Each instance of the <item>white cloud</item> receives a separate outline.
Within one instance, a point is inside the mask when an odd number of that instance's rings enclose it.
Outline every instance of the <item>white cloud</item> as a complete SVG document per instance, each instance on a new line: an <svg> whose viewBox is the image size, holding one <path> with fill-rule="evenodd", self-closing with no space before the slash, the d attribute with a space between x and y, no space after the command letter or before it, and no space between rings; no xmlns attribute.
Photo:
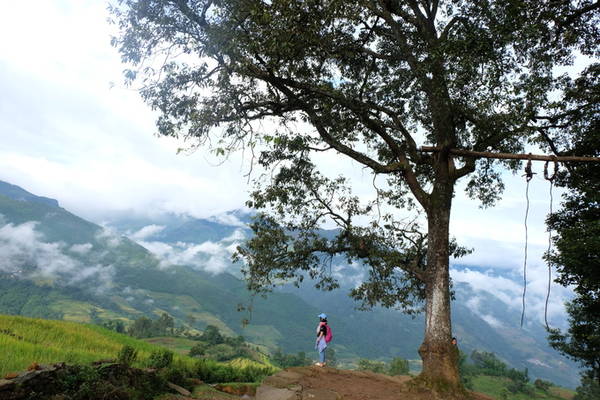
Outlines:
<svg viewBox="0 0 600 400"><path fill-rule="evenodd" d="M121 243L121 238L119 234L113 229L109 227L103 227L96 232L95 239L98 241L103 243L109 247L113 248L118 247Z"/></svg>
<svg viewBox="0 0 600 400"><path fill-rule="evenodd" d="M243 228L247 228L247 225L237 217L237 216L230 212L222 213L212 216L211 215L210 219L221 224L225 225L242 227Z"/></svg>
<svg viewBox="0 0 600 400"><path fill-rule="evenodd" d="M90 251L93 247L94 246L90 243L87 243L83 244L76 244L71 246L69 250L74 253L76 253L80 255L84 255L90 252Z"/></svg>
<svg viewBox="0 0 600 400"><path fill-rule="evenodd" d="M451 277L456 282L468 283L474 290L489 293L500 300L515 311L521 311L523 287L520 283L505 277L496 275L491 271L482 272L466 268L462 269L451 268ZM547 269L543 266L536 265L529 268L526 295L526 320L532 320L540 323L544 323L544 313L547 290ZM550 324L563 325L566 319L564 304L570 297L573 292L569 289L552 283L547 313ZM491 325L495 324L494 317L480 308L480 300L476 295L467 301L467 306L474 312L478 314Z"/></svg>
<svg viewBox="0 0 600 400"><path fill-rule="evenodd" d="M0 227L0 271L7 273L19 278L38 278L51 279L60 284L74 285L83 281L91 280L95 282L94 286L96 290L103 290L112 286L112 280L114 273L112 266L96 265L87 265L67 255L68 251L81 251L88 252L91 247L86 244L68 247L64 242L46 242L44 236L36 230L37 222L28 222L18 225L8 224Z"/></svg>
<svg viewBox="0 0 600 400"><path fill-rule="evenodd" d="M222 239L221 242L238 242L242 241L246 239L246 235L243 229L236 229L231 235Z"/></svg>
<svg viewBox="0 0 600 400"><path fill-rule="evenodd" d="M130 235L131 239L136 240L145 240L145 239L158 233L165 229L165 226L152 224L144 227Z"/></svg>
<svg viewBox="0 0 600 400"><path fill-rule="evenodd" d="M236 238L243 238L243 235L235 233L218 242L208 241L199 244L183 242L179 242L172 244L156 241L148 241L138 240L137 243L144 247L154 254L161 261L159 265L163 268L167 268L172 265L186 265L215 274L221 273L227 271L231 266L231 257L240 243Z"/></svg>
<svg viewBox="0 0 600 400"><path fill-rule="evenodd" d="M487 314L481 314L480 317L493 328L500 328L504 327L503 323L491 315Z"/></svg>

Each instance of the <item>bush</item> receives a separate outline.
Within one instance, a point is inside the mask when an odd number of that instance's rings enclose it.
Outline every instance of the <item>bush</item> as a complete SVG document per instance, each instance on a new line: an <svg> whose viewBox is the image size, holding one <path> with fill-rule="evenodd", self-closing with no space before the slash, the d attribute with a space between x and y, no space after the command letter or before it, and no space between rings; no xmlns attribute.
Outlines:
<svg viewBox="0 0 600 400"><path fill-rule="evenodd" d="M394 357L396 358L393 358L390 364L389 371L389 375L395 376L396 375L407 375L409 372L409 365L408 360L403 359L399 357Z"/></svg>
<svg viewBox="0 0 600 400"><path fill-rule="evenodd" d="M358 363L358 369L360 370L364 370L373 372L378 373L385 373L387 369L386 366L385 362L376 361L365 359L360 359Z"/></svg>
<svg viewBox="0 0 600 400"><path fill-rule="evenodd" d="M546 381L541 379L537 379L534 381L534 385L536 388L541 390L547 392L549 388L553 385L552 382Z"/></svg>
<svg viewBox="0 0 600 400"><path fill-rule="evenodd" d="M281 349L277 349L271 356L271 359L273 363L281 368L286 368L300 366L307 366L312 364L312 360L306 356L306 352L298 352L296 355L292 354L286 354L282 353ZM329 346L326 351L328 352L326 360L329 365L335 366L332 362L335 356L332 358Z"/></svg>
<svg viewBox="0 0 600 400"><path fill-rule="evenodd" d="M118 354L117 359L118 362L127 366L131 366L136 360L138 355L136 350L133 347L126 345L121 348L121 349Z"/></svg>
<svg viewBox="0 0 600 400"><path fill-rule="evenodd" d="M208 344L215 345L219 344L224 343L224 339L220 332L218 328L212 325L208 325L205 329L201 337L200 338L201 340L207 342Z"/></svg>
<svg viewBox="0 0 600 400"><path fill-rule="evenodd" d="M206 352L209 346L205 343L198 343L192 347L188 353L190 357L201 356L203 356Z"/></svg>
<svg viewBox="0 0 600 400"><path fill-rule="evenodd" d="M188 370L182 366L173 366L163 369L159 374L159 376L168 382L170 382L186 388L187 389L191 389L188 384L187 379L190 375Z"/></svg>
<svg viewBox="0 0 600 400"><path fill-rule="evenodd" d="M272 368L268 367L259 367L250 365L245 367L232 367L234 366L220 364L213 360L209 359L201 359L196 363L194 373L195 376L207 383L241 382L258 382L274 372Z"/></svg>
<svg viewBox="0 0 600 400"><path fill-rule="evenodd" d="M577 387L576 394L573 400L596 400L600 398L600 384L595 380L588 376L583 376L581 382L581 386Z"/></svg>
<svg viewBox="0 0 600 400"><path fill-rule="evenodd" d="M167 368L172 365L174 353L166 349L161 349L152 352L149 358L148 364L150 368L155 368L159 369L163 368Z"/></svg>
<svg viewBox="0 0 600 400"><path fill-rule="evenodd" d="M209 358L213 359L217 361L228 361L233 359L237 357L239 353L232 346L225 344L218 344L208 348L205 352L205 356Z"/></svg>

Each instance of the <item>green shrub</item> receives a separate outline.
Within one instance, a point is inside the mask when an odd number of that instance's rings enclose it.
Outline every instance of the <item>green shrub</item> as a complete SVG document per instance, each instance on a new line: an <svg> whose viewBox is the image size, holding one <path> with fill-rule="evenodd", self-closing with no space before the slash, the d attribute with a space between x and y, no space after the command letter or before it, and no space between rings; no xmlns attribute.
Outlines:
<svg viewBox="0 0 600 400"><path fill-rule="evenodd" d="M250 365L243 367L234 367L230 365L226 365L220 364L213 360L209 359L200 359L196 364L193 375L207 383L241 382L258 382L274 372L272 368L268 367L261 367Z"/></svg>
<svg viewBox="0 0 600 400"><path fill-rule="evenodd" d="M408 360L403 359L399 357L396 357L392 359L392 360L389 367L389 375L395 376L396 375L407 375L409 372L409 365Z"/></svg>
<svg viewBox="0 0 600 400"><path fill-rule="evenodd" d="M213 360L205 359L201 359L196 363L194 372L197 377L205 382L210 383L212 382L213 375L213 371L217 368L218 364Z"/></svg>
<svg viewBox="0 0 600 400"><path fill-rule="evenodd" d="M136 361L138 353L137 352L134 348L128 345L124 345L121 349L118 354L117 359L118 362L127 366L130 366Z"/></svg>
<svg viewBox="0 0 600 400"><path fill-rule="evenodd" d="M222 343L224 344L219 344L212 346L206 350L205 355L207 357L217 361L227 361L231 360L235 358L239 355L237 351L232 346Z"/></svg>
<svg viewBox="0 0 600 400"><path fill-rule="evenodd" d="M100 375L96 369L90 366L81 365L83 366L78 366L69 369L69 373L62 377L62 383L67 390L77 390L85 386L85 387L89 386L100 379Z"/></svg>
<svg viewBox="0 0 600 400"><path fill-rule="evenodd" d="M206 352L208 348L208 344L200 342L202 343L198 343L191 348L188 355L192 357L199 356L203 356Z"/></svg>
<svg viewBox="0 0 600 400"><path fill-rule="evenodd" d="M541 379L537 379L534 381L534 385L536 388L541 390L547 392L552 385L553 385L552 382L546 381Z"/></svg>
<svg viewBox="0 0 600 400"><path fill-rule="evenodd" d="M163 368L167 368L172 365L174 355L172 351L165 349L158 349L160 350L153 351L150 356L148 362L149 367L159 369Z"/></svg>
<svg viewBox="0 0 600 400"><path fill-rule="evenodd" d="M166 368L162 369L159 376L168 382L170 382L186 388L191 390L192 389L188 384L187 379L189 376L189 372L184 367L180 366L173 366Z"/></svg>
<svg viewBox="0 0 600 400"><path fill-rule="evenodd" d="M369 371L377 373L385 373L387 369L385 362L376 361L365 359L360 359L358 363L358 369L361 370Z"/></svg>

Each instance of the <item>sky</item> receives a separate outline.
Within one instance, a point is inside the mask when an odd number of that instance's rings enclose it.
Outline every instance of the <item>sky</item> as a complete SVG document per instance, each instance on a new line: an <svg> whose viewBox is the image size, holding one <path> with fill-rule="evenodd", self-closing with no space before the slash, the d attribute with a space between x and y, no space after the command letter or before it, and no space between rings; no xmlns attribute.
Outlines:
<svg viewBox="0 0 600 400"><path fill-rule="evenodd" d="M113 28L107 22L107 2L100 0L30 0L2 3L0 15L0 122L0 179L18 185L35 194L57 199L63 208L98 223L112 213L132 212L153 214L172 212L200 217L208 217L243 207L250 187L246 177L248 158L236 153L224 164L202 148L191 154L176 154L181 142L155 136L155 114L144 104L135 90L123 84L122 72L124 68L115 49L109 45ZM474 287L500 296L517 309L520 305L521 278L524 252L525 182L522 177L505 174L506 190L501 201L493 208L480 209L478 202L468 199L459 187L453 204L451 233L462 245L476 249L474 253L456 262L452 272L453 279L471 283ZM540 163L530 187L528 294L532 315L539 320L546 294L547 269L541 257L548 244L544 221L549 206L548 185L541 176ZM350 175L360 196L372 196L371 177L351 162L329 155L322 162L323 167ZM563 301L571 294L568 289L553 285L549 316L557 321L564 321ZM561 193L555 190L554 208L558 206Z"/></svg>

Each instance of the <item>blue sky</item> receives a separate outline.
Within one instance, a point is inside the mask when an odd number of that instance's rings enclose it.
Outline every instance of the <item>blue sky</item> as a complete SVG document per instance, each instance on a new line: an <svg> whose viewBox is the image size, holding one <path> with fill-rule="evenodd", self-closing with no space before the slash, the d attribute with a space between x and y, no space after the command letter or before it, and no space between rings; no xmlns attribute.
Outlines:
<svg viewBox="0 0 600 400"><path fill-rule="evenodd" d="M58 199L62 206L84 217L100 222L108 213L133 211L143 213L177 212L206 217L242 207L250 188L244 175L249 160L238 153L222 165L208 152L200 150L190 155L176 155L180 142L154 136L154 114L143 103L136 92L122 84L122 66L116 50L109 45L112 28L107 22L106 2L98 0L6 2L0 14L0 111L0 179L23 187L33 193ZM523 260L525 197L525 182L521 177L507 174L504 198L493 208L482 210L458 188L452 213L452 233L462 244L475 249L475 253L459 261L464 266L453 272L454 279L471 283L481 290L506 292L505 298L518 298L519 286L503 278L507 276L518 282ZM547 243L544 221L548 208L548 185L538 173L530 185L531 209L529 218L530 300L532 310L539 315L545 295L546 269L541 257ZM367 198L373 195L370 176L351 162L327 155L321 162L325 168L351 176L357 194ZM555 285L553 289L551 318L563 319L562 303L570 291ZM556 191L555 208L560 197Z"/></svg>

